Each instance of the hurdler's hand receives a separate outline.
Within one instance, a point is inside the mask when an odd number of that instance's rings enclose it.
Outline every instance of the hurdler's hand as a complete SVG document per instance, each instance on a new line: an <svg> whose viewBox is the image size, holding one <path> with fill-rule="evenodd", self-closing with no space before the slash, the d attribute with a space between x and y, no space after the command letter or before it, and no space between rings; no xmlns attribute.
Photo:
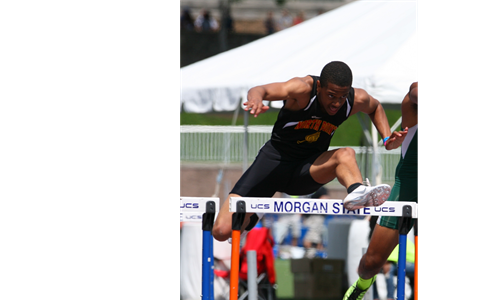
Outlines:
<svg viewBox="0 0 500 300"><path fill-rule="evenodd" d="M394 131L391 135L389 139L387 141L385 145L385 147L387 150L391 150L396 149L401 145L406 136L408 132L408 127L407 127L402 131Z"/></svg>
<svg viewBox="0 0 500 300"><path fill-rule="evenodd" d="M250 114L253 114L255 118L256 117L260 114L266 112L269 108L269 106L263 104L263 103L262 99L248 97L247 101L242 104L246 106L244 110L246 111L250 110Z"/></svg>

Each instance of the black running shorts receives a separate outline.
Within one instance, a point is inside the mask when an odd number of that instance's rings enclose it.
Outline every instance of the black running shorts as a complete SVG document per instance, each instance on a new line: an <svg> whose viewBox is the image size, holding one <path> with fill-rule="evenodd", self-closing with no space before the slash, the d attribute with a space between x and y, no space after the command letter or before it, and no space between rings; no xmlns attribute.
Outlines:
<svg viewBox="0 0 500 300"><path fill-rule="evenodd" d="M254 162L246 171L235 185L231 192L244 197L271 197L277 192L283 192L292 195L305 195L313 193L324 185L318 183L312 179L309 171L310 167L316 159L321 153L314 154L305 159L295 159L287 156L285 152L281 151L274 147L272 141L268 141L260 150Z"/></svg>

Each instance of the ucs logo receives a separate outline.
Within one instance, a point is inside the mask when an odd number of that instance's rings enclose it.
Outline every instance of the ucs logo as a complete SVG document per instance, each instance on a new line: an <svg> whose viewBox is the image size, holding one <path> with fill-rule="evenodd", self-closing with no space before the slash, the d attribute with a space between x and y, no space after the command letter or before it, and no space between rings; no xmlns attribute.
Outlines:
<svg viewBox="0 0 500 300"><path fill-rule="evenodd" d="M202 216L200 215L187 215L189 216L185 216L184 219L187 220L193 220L202 219Z"/></svg>
<svg viewBox="0 0 500 300"><path fill-rule="evenodd" d="M254 209L269 209L270 207L270 205L268 204L251 204L251 208Z"/></svg>
<svg viewBox="0 0 500 300"><path fill-rule="evenodd" d="M377 212L395 212L395 207L374 207L374 211Z"/></svg>
<svg viewBox="0 0 500 300"><path fill-rule="evenodd" d="M195 209L199 208L199 203L184 203L184 204L179 207L182 208L190 208Z"/></svg>

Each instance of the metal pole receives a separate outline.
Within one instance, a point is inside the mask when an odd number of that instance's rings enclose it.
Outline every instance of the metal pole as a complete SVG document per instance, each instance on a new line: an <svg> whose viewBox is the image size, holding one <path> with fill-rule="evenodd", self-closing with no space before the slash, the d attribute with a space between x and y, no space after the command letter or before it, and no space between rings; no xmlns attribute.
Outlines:
<svg viewBox="0 0 500 300"><path fill-rule="evenodd" d="M237 210L232 216L232 241L231 258L230 281L230 294L229 300L238 300L239 275L240 243L241 231L245 215L246 209L245 202L241 201L237 201Z"/></svg>
<svg viewBox="0 0 500 300"><path fill-rule="evenodd" d="M248 165L248 119L249 114L248 110L243 112L244 116L244 138L243 157L243 171L244 173L247 169Z"/></svg>
<svg viewBox="0 0 500 300"><path fill-rule="evenodd" d="M230 281L230 295L229 300L238 300L239 273L239 263L240 241L240 234L241 234L240 230L232 230L232 243L231 258Z"/></svg>
<svg viewBox="0 0 500 300"><path fill-rule="evenodd" d="M377 141L378 133L374 124L372 123L371 127L373 152L372 167L372 179L375 183L377 185L381 184L381 167L379 161L379 156L378 145Z"/></svg>
<svg viewBox="0 0 500 300"><path fill-rule="evenodd" d="M398 265L397 288L397 300L405 300L405 289L406 267L407 238L407 235L411 228L411 206L405 205L403 208L402 216L399 220L399 242Z"/></svg>
<svg viewBox="0 0 500 300"><path fill-rule="evenodd" d="M203 254L202 269L202 300L209 300L213 299L213 287L210 286L213 284L213 276L209 273L213 273L212 265L213 257L211 257L210 244L210 239L213 238L210 231L203 231L203 245L202 250Z"/></svg>
<svg viewBox="0 0 500 300"><path fill-rule="evenodd" d="M215 277L214 272L214 255L213 251L214 245L213 246L214 239L212 235L213 234L210 234L209 243L209 248L210 254L209 252L210 261L209 268L210 266L209 277L210 282L209 289L209 300L214 300L214 281Z"/></svg>
<svg viewBox="0 0 500 300"><path fill-rule="evenodd" d="M415 240L415 261L414 280L414 300L418 300L418 220L419 219L415 220L414 228Z"/></svg>
<svg viewBox="0 0 500 300"><path fill-rule="evenodd" d="M405 298L405 288L406 266L406 257L407 235L405 234L400 234L399 237L399 248L398 265L397 288L397 299L400 300L404 300Z"/></svg>
<svg viewBox="0 0 500 300"><path fill-rule="evenodd" d="M256 252L255 250L251 250L247 252L248 268L248 274L247 272L248 280L247 278L248 286L248 300L257 300L257 293L258 295L257 286L257 263Z"/></svg>
<svg viewBox="0 0 500 300"><path fill-rule="evenodd" d="M211 232L213 227L214 220L215 214L215 201L208 201L206 204L206 211L202 217L202 231L203 229L202 242L202 300L214 300L214 292L213 283L214 279L213 246L213 237Z"/></svg>

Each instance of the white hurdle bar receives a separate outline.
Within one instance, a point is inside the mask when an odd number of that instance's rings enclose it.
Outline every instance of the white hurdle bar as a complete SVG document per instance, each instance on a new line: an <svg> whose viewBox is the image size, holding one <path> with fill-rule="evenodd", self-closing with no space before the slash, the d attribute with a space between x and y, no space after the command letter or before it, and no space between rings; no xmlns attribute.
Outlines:
<svg viewBox="0 0 500 300"><path fill-rule="evenodd" d="M403 206L411 206L412 214L412 218L417 218L417 203L413 202L403 202L387 201L381 205L376 207L367 207L351 211L343 208L343 200L335 199L322 199L300 198L269 198L247 197L230 197L230 206L229 210L232 212L237 212L237 205L238 201L244 201L246 212L261 213L281 213L292 214L290 213L307 214L338 215L363 216L373 215L380 216L392 216L401 217L403 214Z"/></svg>
<svg viewBox="0 0 500 300"><path fill-rule="evenodd" d="M215 197L180 197L180 222L202 222L202 217L206 210L207 202L212 201L215 203L215 211L216 217L219 210L219 203L220 199Z"/></svg>
<svg viewBox="0 0 500 300"><path fill-rule="evenodd" d="M213 246L213 237L211 232L213 224L219 210L219 198L211 197L180 197L180 222L197 222L201 223L201 228L203 232L202 239L202 291L201 300L214 300L214 289L213 285L214 279L214 269Z"/></svg>

